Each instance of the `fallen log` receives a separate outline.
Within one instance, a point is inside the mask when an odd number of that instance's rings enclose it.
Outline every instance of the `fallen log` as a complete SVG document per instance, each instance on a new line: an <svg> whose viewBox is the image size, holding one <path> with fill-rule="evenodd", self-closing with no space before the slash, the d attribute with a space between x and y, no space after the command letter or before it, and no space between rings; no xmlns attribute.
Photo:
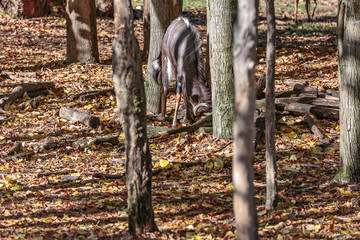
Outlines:
<svg viewBox="0 0 360 240"><path fill-rule="evenodd" d="M62 107L59 114L60 116L61 117L70 121L75 122L80 122L83 124L92 128L95 128L99 126L100 122L99 118L86 113L81 112L75 109L70 108L66 107Z"/></svg>
<svg viewBox="0 0 360 240"><path fill-rule="evenodd" d="M32 83L23 83L19 85L16 86L8 96L1 99L0 100L0 108L2 109L4 108L6 104L10 104L12 103L23 96L25 92L30 92L39 90L44 89L54 89L55 87L54 83L52 82L36 82Z"/></svg>
<svg viewBox="0 0 360 240"><path fill-rule="evenodd" d="M160 116L154 115L146 115L146 117L148 120L155 121L161 121L172 122L173 120L173 118L169 117Z"/></svg>
<svg viewBox="0 0 360 240"><path fill-rule="evenodd" d="M337 109L324 107L301 103L291 103L286 106L285 107L285 111L291 112L292 113L301 115L303 114L310 113L317 117L318 118L326 118L328 119L339 120L339 110Z"/></svg>
<svg viewBox="0 0 360 240"><path fill-rule="evenodd" d="M339 108L339 101L337 100L327 99L323 98L307 97L283 97L279 98L275 98L275 101L276 109L281 111L285 110L286 106L290 104L295 103L308 104L317 106L333 108ZM256 100L256 109L260 109L265 110L265 99L260 99L262 100Z"/></svg>
<svg viewBox="0 0 360 240"><path fill-rule="evenodd" d="M305 114L304 118L308 124L310 128L311 132L313 132L314 135L320 139L318 140L320 140L324 139L324 135L320 130L316 124L314 120L309 114Z"/></svg>

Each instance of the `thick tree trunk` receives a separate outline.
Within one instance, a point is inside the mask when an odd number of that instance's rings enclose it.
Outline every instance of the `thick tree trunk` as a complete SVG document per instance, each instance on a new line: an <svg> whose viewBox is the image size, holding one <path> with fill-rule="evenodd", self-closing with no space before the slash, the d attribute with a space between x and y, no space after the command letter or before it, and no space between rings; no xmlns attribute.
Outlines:
<svg viewBox="0 0 360 240"><path fill-rule="evenodd" d="M347 1L339 0L338 27L338 40L339 78L340 100L340 167L336 179L342 182L360 182L360 47L360 2L357 0L349 0Z"/></svg>
<svg viewBox="0 0 360 240"><path fill-rule="evenodd" d="M90 62L99 62L99 57L97 41L96 14L95 4L95 0L76 0L78 1L67 0L66 7L66 12L67 44L67 62L83 62L81 63Z"/></svg>
<svg viewBox="0 0 360 240"><path fill-rule="evenodd" d="M257 219L254 195L253 177L254 131L255 90L254 87L254 69L256 62L255 49L256 51L256 42L258 5L258 1L238 0L238 11L236 23L234 29L234 37L233 58L235 82L235 105L234 128L234 149L233 166L234 200L234 208L235 222L237 230L237 239L258 239L257 228Z"/></svg>
<svg viewBox="0 0 360 240"><path fill-rule="evenodd" d="M274 0L266 0L266 5L267 25L268 23L267 32L267 39L266 60L267 68L266 91L266 182L267 186L266 201L266 209L273 210L277 203L276 164L275 134L275 120L276 122L275 113L275 53L276 47L275 42L276 38L275 25L275 19Z"/></svg>
<svg viewBox="0 0 360 240"><path fill-rule="evenodd" d="M133 13L130 0L114 0L115 29L115 37L113 45L113 77L117 102L122 128L124 130L126 143L125 147L126 151L126 184L128 192L128 208L129 232L133 235L142 233L145 231L153 231L157 229L154 219L154 213L152 207L151 180L152 178L152 164L148 139L146 131L146 103L143 78L142 76L141 57L139 47L134 34L133 17Z"/></svg>
<svg viewBox="0 0 360 240"><path fill-rule="evenodd" d="M208 7L209 7L210 17L208 20L209 28L210 56L211 81L213 121L213 133L215 138L228 138L232 136L233 128L234 94L234 79L232 65L232 29L236 4L236 0L227 0L221 1L209 0Z"/></svg>
<svg viewBox="0 0 360 240"><path fill-rule="evenodd" d="M164 14L169 12L169 1L165 0L150 0L150 19L151 17L150 26L150 46L148 58L148 64L146 78L146 85L147 107L151 112L156 113L160 112L161 97L160 86L153 81L152 74L153 69L152 64L155 59L159 56L161 47L161 42L166 30L170 23L169 14Z"/></svg>

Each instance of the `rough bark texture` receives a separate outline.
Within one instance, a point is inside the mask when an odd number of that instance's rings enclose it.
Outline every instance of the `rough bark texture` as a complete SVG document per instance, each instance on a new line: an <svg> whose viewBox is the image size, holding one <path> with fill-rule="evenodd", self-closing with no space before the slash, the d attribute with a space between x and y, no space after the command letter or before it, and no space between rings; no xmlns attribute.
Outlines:
<svg viewBox="0 0 360 240"><path fill-rule="evenodd" d="M208 19L209 29L209 39L210 45L209 49L210 55L211 85L212 94L213 128L213 133L215 138L227 138L231 137L233 132L234 90L234 78L232 64L232 29L236 4L236 0L225 0L221 1L209 0L207 12L210 12L210 18Z"/></svg>
<svg viewBox="0 0 360 240"><path fill-rule="evenodd" d="M80 122L87 126L94 128L98 127L100 123L100 122L99 118L91 115L90 114L81 112L75 109L73 109L66 107L62 107L59 112L59 116L70 121L75 122L79 121Z"/></svg>
<svg viewBox="0 0 360 240"><path fill-rule="evenodd" d="M169 0L150 0L150 16L151 20L150 25L150 46L148 58L148 67L146 77L146 85L147 107L151 112L156 113L160 113L161 97L161 93L160 86L155 83L152 78L152 70L153 72L152 63L159 55L161 47L161 40L162 40L166 30L170 23L170 19L169 14L164 14L169 12Z"/></svg>
<svg viewBox="0 0 360 240"><path fill-rule="evenodd" d="M254 70L256 59L255 54L257 26L258 5L258 1L238 0L238 11L237 18L234 29L234 43L233 56L235 83L235 105L234 128L234 152L233 163L234 203L234 208L235 222L237 230L237 239L258 239L257 228L257 219L254 195L254 188L253 183L254 175L253 171L254 137L254 111L255 107Z"/></svg>
<svg viewBox="0 0 360 240"><path fill-rule="evenodd" d="M95 4L95 0L79 0L75 1L71 0L67 0L66 5L66 12L67 44L67 62L71 63L72 62L99 62L99 57L97 41L96 14Z"/></svg>
<svg viewBox="0 0 360 240"><path fill-rule="evenodd" d="M347 1L339 0L338 27L338 40L339 78L340 100L340 166L336 179L342 182L360 182L360 47L360 1L356 0L349 0Z"/></svg>
<svg viewBox="0 0 360 240"><path fill-rule="evenodd" d="M276 160L275 137L275 120L276 122L275 113L275 53L276 47L275 42L276 38L275 25L275 19L274 0L266 0L266 5L267 25L268 23L267 32L267 38L266 61L267 68L266 91L266 136L265 134L266 142L266 185L267 183L266 203L265 207L269 210L273 210L277 203L277 191L276 174L277 176L276 167Z"/></svg>
<svg viewBox="0 0 360 240"><path fill-rule="evenodd" d="M150 0L144 0L143 5L143 27L144 41L144 45L142 53L142 59L145 60L148 58L150 42Z"/></svg>
<svg viewBox="0 0 360 240"><path fill-rule="evenodd" d="M142 76L141 57L138 43L134 34L133 17L133 13L130 0L114 0L115 29L115 37L113 45L113 77L117 102L122 128L124 130L126 143L125 147L126 151L126 184L128 192L128 211L129 231L132 235L139 234L145 231L152 231L157 229L154 219L154 213L152 207L151 180L152 176L152 164L148 139L146 131L146 103L143 78Z"/></svg>
<svg viewBox="0 0 360 240"><path fill-rule="evenodd" d="M170 20L176 19L177 17L181 16L182 12L182 10L183 0L169 0L169 14Z"/></svg>

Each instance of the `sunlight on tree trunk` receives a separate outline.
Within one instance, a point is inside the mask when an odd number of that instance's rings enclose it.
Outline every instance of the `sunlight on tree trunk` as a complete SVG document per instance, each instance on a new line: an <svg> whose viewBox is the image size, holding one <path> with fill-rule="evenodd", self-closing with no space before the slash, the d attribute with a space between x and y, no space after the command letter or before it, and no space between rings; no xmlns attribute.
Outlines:
<svg viewBox="0 0 360 240"><path fill-rule="evenodd" d="M67 45L67 62L80 62L84 63L89 62L99 62L99 57L97 41L96 15L95 2L94 0L79 0L75 1L71 0L67 0L66 5L66 13Z"/></svg>
<svg viewBox="0 0 360 240"><path fill-rule="evenodd" d="M338 66L339 70L340 107L340 165L338 173L335 179L341 182L360 182L360 46L360 2L356 0L349 0L347 1L339 0L338 27L338 56L339 62Z"/></svg>
<svg viewBox="0 0 360 240"><path fill-rule="evenodd" d="M254 175L253 171L254 137L254 112L255 108L254 69L256 61L255 52L256 48L257 30L258 1L238 0L238 13L234 28L234 37L233 58L235 82L235 105L234 128L234 155L233 160L234 208L235 222L237 230L237 238L242 240L258 238L257 227L257 219L253 185Z"/></svg>
<svg viewBox="0 0 360 240"><path fill-rule="evenodd" d="M222 1L208 0L208 12L210 12L208 20L209 38L209 53L211 77L212 102L213 122L213 133L215 138L228 138L232 136L233 130L234 92L234 80L232 64L232 28L236 10L236 1L232 0L224 0Z"/></svg>
<svg viewBox="0 0 360 240"><path fill-rule="evenodd" d="M153 69L152 66L153 61L158 57L160 52L161 46L161 42L166 30L170 23L169 12L169 2L166 0L150 0L150 19L151 17L150 26L150 42L148 58L148 64L146 76L146 85L147 107L151 112L156 113L160 113L161 95L160 86L153 81L152 74Z"/></svg>
<svg viewBox="0 0 360 240"><path fill-rule="evenodd" d="M266 209L271 210L276 206L277 202L277 194L276 171L276 160L275 137L275 123L276 119L275 114L275 60L276 40L274 0L266 0L266 11L268 27L267 28L267 38L266 61L267 68L266 89L266 182L267 186L266 199Z"/></svg>
<svg viewBox="0 0 360 240"><path fill-rule="evenodd" d="M141 63L141 57L138 43L134 35L133 14L130 0L114 0L115 30L115 38L113 44L113 77L117 102L122 128L125 134L126 166L126 184L128 192L128 216L129 232L133 235L142 233L146 231L152 231L157 230L154 219L154 213L152 207L151 180L152 180L152 164L147 135L146 130L146 103Z"/></svg>

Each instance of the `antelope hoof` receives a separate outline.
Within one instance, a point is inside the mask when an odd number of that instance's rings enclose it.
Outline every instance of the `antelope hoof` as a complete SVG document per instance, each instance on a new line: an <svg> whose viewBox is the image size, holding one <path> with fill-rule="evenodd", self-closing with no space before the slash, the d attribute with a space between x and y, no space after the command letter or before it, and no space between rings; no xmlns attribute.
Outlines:
<svg viewBox="0 0 360 240"><path fill-rule="evenodd" d="M173 123L172 126L172 128L176 128L176 123Z"/></svg>

